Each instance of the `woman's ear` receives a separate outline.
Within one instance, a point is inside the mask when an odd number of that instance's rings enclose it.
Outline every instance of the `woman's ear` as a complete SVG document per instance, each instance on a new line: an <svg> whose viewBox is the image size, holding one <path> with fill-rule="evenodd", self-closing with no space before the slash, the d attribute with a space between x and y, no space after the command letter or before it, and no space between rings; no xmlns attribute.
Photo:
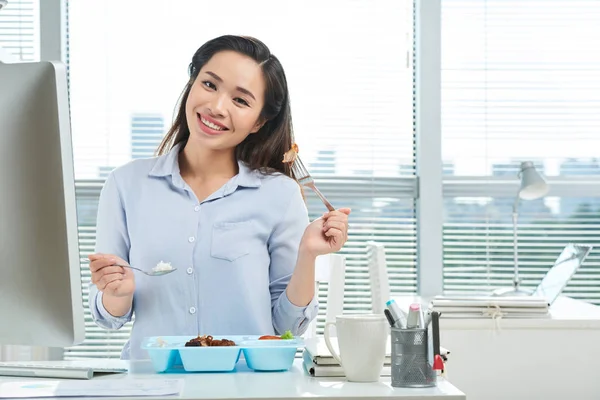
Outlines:
<svg viewBox="0 0 600 400"><path fill-rule="evenodd" d="M251 134L257 133L264 125L267 121L267 120L261 117L260 116L250 133Z"/></svg>

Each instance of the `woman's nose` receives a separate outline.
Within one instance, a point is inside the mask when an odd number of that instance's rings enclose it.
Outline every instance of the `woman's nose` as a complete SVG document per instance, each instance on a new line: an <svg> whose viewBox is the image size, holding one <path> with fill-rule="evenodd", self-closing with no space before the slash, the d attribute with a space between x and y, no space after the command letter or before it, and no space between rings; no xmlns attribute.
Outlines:
<svg viewBox="0 0 600 400"><path fill-rule="evenodd" d="M213 98L213 100L210 105L210 111L216 116L224 116L225 114L226 100L224 95L218 95Z"/></svg>

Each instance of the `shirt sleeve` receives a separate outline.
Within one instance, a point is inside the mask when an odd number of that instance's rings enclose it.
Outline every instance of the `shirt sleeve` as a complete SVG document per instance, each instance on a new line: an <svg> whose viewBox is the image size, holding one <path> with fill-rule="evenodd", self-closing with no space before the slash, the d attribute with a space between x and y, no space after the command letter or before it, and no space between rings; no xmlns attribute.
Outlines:
<svg viewBox="0 0 600 400"><path fill-rule="evenodd" d="M315 318L318 312L318 306L317 293L307 306L299 306L292 304L287 296L286 289L296 264L300 241L309 222L307 209L299 186L296 184L285 214L276 226L269 240L268 246L271 260L270 265L270 285L273 325L276 334L282 334L288 329L296 336L303 334L306 330L311 320Z"/></svg>
<svg viewBox="0 0 600 400"><path fill-rule="evenodd" d="M97 218L96 228L96 252L116 255L128 261L129 249L130 245L126 223L125 212L117 182L113 172L108 177L100 195ZM89 306L92 318L98 326L108 329L119 329L126 323L130 321L133 313L133 305L126 315L119 317L112 316L104 307L102 301L102 293L98 291L96 285L90 282L89 287Z"/></svg>

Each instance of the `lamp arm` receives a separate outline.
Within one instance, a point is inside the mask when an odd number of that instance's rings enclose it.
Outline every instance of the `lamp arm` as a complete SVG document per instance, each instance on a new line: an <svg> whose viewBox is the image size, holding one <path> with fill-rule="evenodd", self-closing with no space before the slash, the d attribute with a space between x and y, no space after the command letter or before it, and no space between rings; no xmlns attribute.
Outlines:
<svg viewBox="0 0 600 400"><path fill-rule="evenodd" d="M518 207L520 199L519 193L517 194L513 206L512 220L513 226L513 251L514 273L514 282L513 282L515 290L519 290L520 282L519 274L518 257L518 246L517 233L518 211Z"/></svg>
<svg viewBox="0 0 600 400"><path fill-rule="evenodd" d="M513 214L517 214L518 212L518 208L520 201L520 196L518 192L517 195L515 198L513 205L512 212Z"/></svg>

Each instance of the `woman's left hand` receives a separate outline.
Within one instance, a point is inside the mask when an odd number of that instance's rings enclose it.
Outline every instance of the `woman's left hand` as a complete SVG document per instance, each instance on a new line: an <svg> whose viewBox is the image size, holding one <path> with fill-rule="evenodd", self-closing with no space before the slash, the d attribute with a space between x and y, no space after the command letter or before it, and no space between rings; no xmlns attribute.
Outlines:
<svg viewBox="0 0 600 400"><path fill-rule="evenodd" d="M347 241L348 237L348 216L351 211L349 208L342 208L337 210L325 213L322 217L315 220L307 227L302 238L300 246L300 252L314 257L339 251Z"/></svg>

